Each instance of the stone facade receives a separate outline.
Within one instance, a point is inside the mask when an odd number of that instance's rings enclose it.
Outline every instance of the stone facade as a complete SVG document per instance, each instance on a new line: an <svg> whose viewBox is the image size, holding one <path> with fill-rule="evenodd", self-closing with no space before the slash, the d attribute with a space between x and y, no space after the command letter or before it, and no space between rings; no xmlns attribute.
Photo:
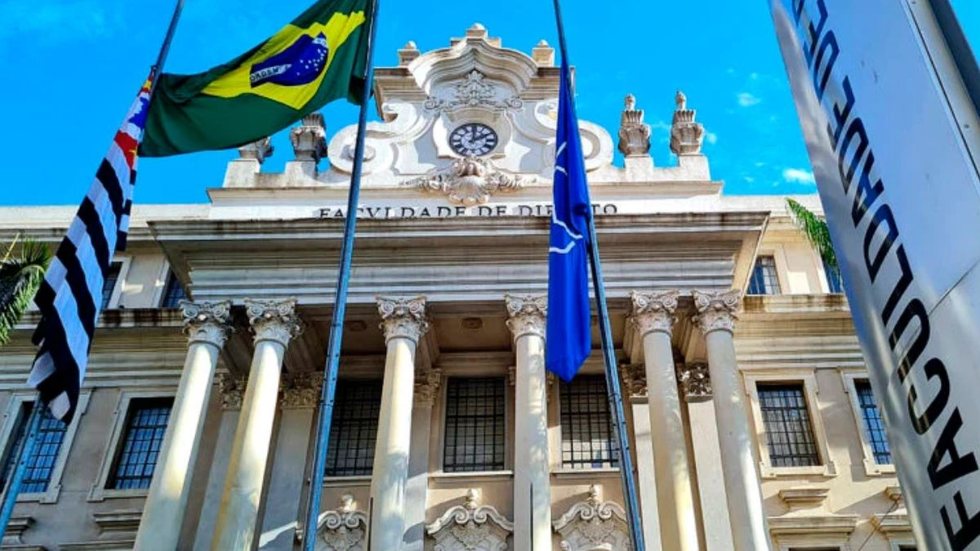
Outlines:
<svg viewBox="0 0 980 551"><path fill-rule="evenodd" d="M617 467L572 465L563 399L568 388L543 373L547 241L558 79L552 48L542 41L529 55L506 47L478 24L442 49L421 53L412 42L399 51L399 66L376 69L376 95L383 121L369 125L356 249L340 372L341 382L373 382L382 390L371 474L327 476L317 535L302 534L314 426L353 151L354 126L329 135L322 115L308 116L289 133L294 155L281 174L261 171L273 150L267 139L243 147L206 205L135 205L130 241L97 331L81 405L58 450L46 491L22 495L2 548L82 550L156 548L166 531L172 549L250 548L292 551L306 537L316 537L317 549L518 550L543 539L554 549L627 549L626 517ZM866 371L844 296L831 293L820 259L793 224L780 197L723 195L700 145L705 131L683 93L678 93L670 136L653 136L634 97L628 96L617 137L624 166L612 163L616 146L609 131L584 120L580 126L602 248L613 331L624 385L647 549L853 549L897 551L915 548L893 466L877 461L857 396ZM500 379L501 464L475 472L456 469L448 455L450 404L457 379ZM149 488L119 488L116 472L135 406L178 395L168 438L167 474ZM787 467L773 457L759 392L776 384L799 388L809 418L814 464ZM0 452L8 453L30 391L24 384L34 351L29 339L38 315L28 312L10 344L0 350ZM58 207L0 208L0 241L19 233L53 243L59 239L75 209ZM780 295L746 295L757 255L773 257ZM147 506L167 493L153 490L172 478L184 485L180 509ZM649 146L669 140L678 165L656 166ZM192 303L164 305L171 276L185 289ZM186 394L191 371L212 381L210 393ZM597 349L582 375L603 373ZM471 125L495 139L476 144L465 127ZM671 98L641 98L646 108L671 103ZM798 199L819 212L815 195ZM479 157L458 153L480 145Z"/></svg>

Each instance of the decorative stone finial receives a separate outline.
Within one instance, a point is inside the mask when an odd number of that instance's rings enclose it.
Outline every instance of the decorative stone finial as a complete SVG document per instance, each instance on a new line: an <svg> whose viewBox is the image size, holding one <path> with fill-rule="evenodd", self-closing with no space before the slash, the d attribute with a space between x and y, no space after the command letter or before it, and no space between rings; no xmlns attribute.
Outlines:
<svg viewBox="0 0 980 551"><path fill-rule="evenodd" d="M625 156L645 156L649 154L651 129L649 125L643 123L644 111L636 109L636 99L632 94L628 94L625 99L625 106L621 116L621 125L619 131L619 141L618 148Z"/></svg>
<svg viewBox="0 0 980 551"><path fill-rule="evenodd" d="M245 299L246 313L255 335L255 343L265 340L273 340L286 347L290 340L301 332L301 327L298 317L295 312L296 299L274 300L259 300Z"/></svg>
<svg viewBox="0 0 980 551"><path fill-rule="evenodd" d="M515 296L507 294L505 300L509 318L506 323L513 335L515 341L526 335L536 335L544 338L547 313L547 296Z"/></svg>
<svg viewBox="0 0 980 551"><path fill-rule="evenodd" d="M692 291L697 313L692 319L705 335L713 331L720 330L733 332L738 310L740 305L741 290L733 289L728 291L718 292L703 292L696 290Z"/></svg>
<svg viewBox="0 0 980 551"><path fill-rule="evenodd" d="M413 41L409 41L397 52L400 66L408 66L412 61L420 56L420 52L417 47L416 43Z"/></svg>
<svg viewBox="0 0 980 551"><path fill-rule="evenodd" d="M201 342L211 344L220 349L224 344L230 329L229 323L231 303L227 301L214 303L206 302L196 303L182 299L178 304L184 319L184 331L190 343Z"/></svg>
<svg viewBox="0 0 980 551"><path fill-rule="evenodd" d="M673 290L663 292L645 293L631 291L632 314L628 321L637 329L641 338L650 332L657 331L670 335L676 319L674 314L677 308L679 291Z"/></svg>
<svg viewBox="0 0 980 551"><path fill-rule="evenodd" d="M600 489L597 485L593 484L589 486L588 495L588 502L591 504L596 505L600 504L602 499Z"/></svg>
<svg viewBox="0 0 980 551"><path fill-rule="evenodd" d="M539 67L549 67L554 66L555 52L548 42L542 39L537 44L532 50L532 58Z"/></svg>
<svg viewBox="0 0 980 551"><path fill-rule="evenodd" d="M488 32L483 24L476 22L470 27L466 31L466 38L487 38Z"/></svg>
<svg viewBox="0 0 980 551"><path fill-rule="evenodd" d="M394 338L407 338L417 343L423 334L428 330L429 326L425 313L427 299L423 296L412 298L401 298L376 296L380 316L382 320L381 327L384 333L386 343Z"/></svg>
<svg viewBox="0 0 980 551"><path fill-rule="evenodd" d="M703 125L695 121L696 110L687 109L686 96L679 90L675 97L676 108L672 123L670 145L671 151L677 155L695 155L700 154L704 133Z"/></svg>
<svg viewBox="0 0 980 551"><path fill-rule="evenodd" d="M272 156L274 152L274 146L272 145L270 137L266 137L245 145L238 148L239 154L241 159L255 160L261 165L265 159Z"/></svg>
<svg viewBox="0 0 980 551"><path fill-rule="evenodd" d="M686 364L677 365L677 378L686 402L698 402L710 400L712 396L712 389L708 364L701 362L694 362Z"/></svg>
<svg viewBox="0 0 980 551"><path fill-rule="evenodd" d="M296 160L318 162L327 155L326 132L323 114L315 112L303 117L300 125L292 129L290 133L290 139L293 147Z"/></svg>
<svg viewBox="0 0 980 551"><path fill-rule="evenodd" d="M478 508L479 504L480 494L479 489L471 488L467 490L465 498L465 508L472 511Z"/></svg>
<svg viewBox="0 0 980 551"><path fill-rule="evenodd" d="M353 495L349 494L344 494L340 499L340 504L337 511L341 513L353 513L356 509L356 504Z"/></svg>
<svg viewBox="0 0 980 551"><path fill-rule="evenodd" d="M451 203L469 206L486 203L495 193L511 193L520 190L526 183L535 181L533 177L528 178L518 175L509 175L499 170L488 160L477 157L466 157L455 160L449 168L405 181L402 186L413 187L426 192L444 194Z"/></svg>

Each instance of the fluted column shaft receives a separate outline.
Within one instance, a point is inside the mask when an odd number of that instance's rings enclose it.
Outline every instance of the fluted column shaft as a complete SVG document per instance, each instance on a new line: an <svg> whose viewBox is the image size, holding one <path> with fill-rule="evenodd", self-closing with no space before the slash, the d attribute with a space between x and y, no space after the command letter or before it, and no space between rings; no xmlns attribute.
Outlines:
<svg viewBox="0 0 980 551"><path fill-rule="evenodd" d="M230 303L193 303L181 300L180 307L184 317L184 330L189 339L188 351L151 484L148 492L134 547L144 551L156 550L171 551L177 548L188 497L192 471L195 464L207 406L219 353L227 338Z"/></svg>
<svg viewBox="0 0 980 551"><path fill-rule="evenodd" d="M281 369L286 349L291 338L300 332L295 310L295 300L275 301L246 301L247 314L254 333L255 348L241 411L234 438L212 546L213 551L249 551L253 547L276 411Z"/></svg>
<svg viewBox="0 0 980 551"><path fill-rule="evenodd" d="M734 324L740 300L740 291L733 290L722 293L693 292L697 314L695 321L705 335L707 353L722 456L725 460L722 464L735 551L758 551L771 549L757 466L753 450L755 445L743 399L744 391L738 372L733 338Z"/></svg>
<svg viewBox="0 0 980 551"><path fill-rule="evenodd" d="M545 323L547 311L547 297L518 296L505 296L509 317L507 323L514 337L516 353L515 386L515 408L518 413L515 418L514 531L514 549L548 550L552 548L550 469L547 426L547 379L545 369Z"/></svg>
<svg viewBox="0 0 980 551"><path fill-rule="evenodd" d="M648 394L650 426L655 458L654 462L663 548L681 551L695 551L699 549L697 523L690 471L688 462L684 423L681 414L671 338L674 323L678 292L671 291L660 293L632 293L632 324L642 338Z"/></svg>
<svg viewBox="0 0 980 551"><path fill-rule="evenodd" d="M425 298L402 299L377 297L387 347L380 416L378 426L371 485L370 549L397 551L402 548L405 529L406 506L419 506L405 503L405 493L408 475L411 439L414 387L414 367L416 350L420 337L429 329L425 316Z"/></svg>

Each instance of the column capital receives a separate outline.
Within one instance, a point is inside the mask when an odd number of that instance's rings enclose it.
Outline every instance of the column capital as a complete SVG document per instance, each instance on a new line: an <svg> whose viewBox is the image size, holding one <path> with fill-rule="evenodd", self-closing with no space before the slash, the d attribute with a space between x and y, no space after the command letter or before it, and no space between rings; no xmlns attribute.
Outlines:
<svg viewBox="0 0 980 551"><path fill-rule="evenodd" d="M531 295L517 296L506 294L505 299L508 316L507 325L513 335L515 341L526 335L536 335L544 338L545 334L547 314L547 297L542 295L536 296Z"/></svg>
<svg viewBox="0 0 980 551"><path fill-rule="evenodd" d="M234 376L229 373L220 373L217 377L221 397L222 409L229 410L241 409L242 404L247 383L247 379L242 376Z"/></svg>
<svg viewBox="0 0 980 551"><path fill-rule="evenodd" d="M635 291L631 292L632 313L629 319L630 323L637 329L641 338L651 332L661 332L671 335L673 326L676 321L675 313L678 303L679 290L670 290L659 292L651 292L647 293Z"/></svg>
<svg viewBox="0 0 980 551"><path fill-rule="evenodd" d="M620 366L620 375L626 390L629 396L640 397L644 397L648 396L648 391L646 373L644 364L624 364Z"/></svg>
<svg viewBox="0 0 980 551"><path fill-rule="evenodd" d="M284 375L280 381L280 388L281 398L278 402L283 409L298 409L313 408L317 406L321 394L323 379L323 374L319 372L298 372Z"/></svg>
<svg viewBox="0 0 980 551"><path fill-rule="evenodd" d="M726 291L716 292L704 292L693 289L692 294L697 313L692 319L705 335L716 330L722 330L733 334L735 322L738 318L736 314L741 305L741 291L736 289Z"/></svg>
<svg viewBox="0 0 980 551"><path fill-rule="evenodd" d="M426 299L423 295L411 298L376 296L379 313L382 319L381 327L384 333L386 343L394 338L405 338L417 343L429 328L429 323L426 318Z"/></svg>
<svg viewBox="0 0 980 551"><path fill-rule="evenodd" d="M707 363L701 362L694 362L690 363L677 365L677 378L686 402L698 402L710 400L712 397L712 389L709 369Z"/></svg>
<svg viewBox="0 0 980 551"><path fill-rule="evenodd" d="M183 316L183 331L188 337L189 343L201 342L211 344L219 349L223 347L230 329L229 325L231 304L228 300L216 303L206 302L197 303L181 299L179 306Z"/></svg>
<svg viewBox="0 0 980 551"><path fill-rule="evenodd" d="M254 332L254 339L256 343L263 340L270 340L275 341L284 346L288 346L289 341L301 332L301 327L295 311L296 299L274 300L259 300L245 299L246 313L250 324Z"/></svg>
<svg viewBox="0 0 980 551"><path fill-rule="evenodd" d="M416 375L414 386L414 393L415 403L427 407L432 407L434 403L436 395L441 384L442 376L442 369L435 368L421 371Z"/></svg>

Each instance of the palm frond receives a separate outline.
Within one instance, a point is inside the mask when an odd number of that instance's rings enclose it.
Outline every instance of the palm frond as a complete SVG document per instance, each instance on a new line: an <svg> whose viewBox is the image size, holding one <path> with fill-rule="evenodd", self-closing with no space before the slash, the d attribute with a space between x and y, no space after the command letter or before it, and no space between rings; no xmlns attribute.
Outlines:
<svg viewBox="0 0 980 551"><path fill-rule="evenodd" d="M816 215L794 199L786 198L787 203L791 216L796 224L817 250L824 262L833 269L838 267L835 251L833 248L828 227L826 221Z"/></svg>
<svg viewBox="0 0 980 551"><path fill-rule="evenodd" d="M0 346L9 340L11 332L30 303L41 284L52 256L48 247L44 244L26 239L21 246L19 255L7 254L0 265Z"/></svg>

